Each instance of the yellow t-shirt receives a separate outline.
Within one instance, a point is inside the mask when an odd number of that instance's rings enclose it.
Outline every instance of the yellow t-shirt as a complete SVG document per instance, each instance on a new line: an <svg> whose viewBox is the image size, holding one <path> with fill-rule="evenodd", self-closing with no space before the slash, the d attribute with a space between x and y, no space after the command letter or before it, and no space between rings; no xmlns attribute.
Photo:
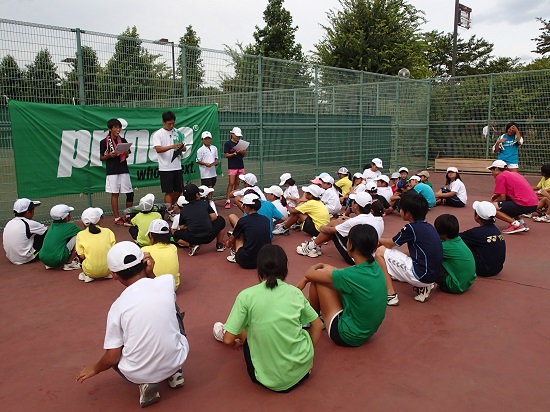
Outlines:
<svg viewBox="0 0 550 412"><path fill-rule="evenodd" d="M550 178L546 179L543 176L536 187L539 189L546 190L550 189Z"/></svg>
<svg viewBox="0 0 550 412"><path fill-rule="evenodd" d="M147 246L151 245L149 238L147 234L151 221L157 219L162 219L162 216L157 212L153 212L145 213L139 212L135 217L131 219L131 224L138 227L138 234L136 239L140 247Z"/></svg>
<svg viewBox="0 0 550 412"><path fill-rule="evenodd" d="M319 200L309 200L304 203L296 207L296 210L304 214L307 214L312 220L316 229L319 231L320 227L329 223L330 217L327 207Z"/></svg>
<svg viewBox="0 0 550 412"><path fill-rule="evenodd" d="M157 243L153 245L147 246L141 248L142 252L149 253L155 262L153 272L157 277L163 275L169 274L173 276L175 280L175 291L179 286L180 282L179 267L179 263L177 251L177 247L173 244Z"/></svg>
<svg viewBox="0 0 550 412"><path fill-rule="evenodd" d="M116 242L114 233L110 229L100 227L101 232L97 234L90 233L88 228L79 232L76 238L76 251L79 256L84 256L85 258L82 263L82 269L85 274L93 278L101 278L109 275L110 271L107 264L107 253Z"/></svg>
<svg viewBox="0 0 550 412"><path fill-rule="evenodd" d="M351 190L352 182L347 176L339 180L334 184L341 189L342 193L342 195L346 195Z"/></svg>

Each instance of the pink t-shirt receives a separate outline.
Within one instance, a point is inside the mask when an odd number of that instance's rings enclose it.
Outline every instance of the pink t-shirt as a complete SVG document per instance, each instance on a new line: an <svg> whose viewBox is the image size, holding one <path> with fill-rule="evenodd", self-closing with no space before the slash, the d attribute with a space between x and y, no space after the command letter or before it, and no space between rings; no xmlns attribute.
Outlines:
<svg viewBox="0 0 550 412"><path fill-rule="evenodd" d="M495 183L494 194L504 194L517 204L521 206L536 206L538 203L538 197L527 180L520 174L516 172L511 172L506 170L495 177Z"/></svg>

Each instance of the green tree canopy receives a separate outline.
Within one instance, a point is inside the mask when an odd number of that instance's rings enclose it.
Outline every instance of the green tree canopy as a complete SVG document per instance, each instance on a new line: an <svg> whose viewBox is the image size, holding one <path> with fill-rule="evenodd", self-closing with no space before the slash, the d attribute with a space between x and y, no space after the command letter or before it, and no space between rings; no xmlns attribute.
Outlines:
<svg viewBox="0 0 550 412"><path fill-rule="evenodd" d="M14 57L8 54L0 62L0 95L6 96L11 99L12 98L24 100L28 93L25 76L24 72L19 67Z"/></svg>
<svg viewBox="0 0 550 412"><path fill-rule="evenodd" d="M102 78L101 74L103 69L101 67L95 50L89 46L81 46L84 86L86 100L86 104L97 104L101 102L102 98L102 86L101 82ZM75 58L71 63L72 69L66 73L66 79L63 83L63 93L66 98L76 98L78 101L79 95L78 57L75 52Z"/></svg>
<svg viewBox="0 0 550 412"><path fill-rule="evenodd" d="M543 56L550 53L550 20L545 20L541 18L536 18L542 25L542 27L538 29L542 32L537 38L533 39L536 43L536 49L532 51Z"/></svg>
<svg viewBox="0 0 550 412"><path fill-rule="evenodd" d="M45 103L61 103L61 79L57 72L57 66L53 63L50 52L46 49L42 49L37 54L34 61L27 66L26 76L29 87L32 92L28 97L33 101Z"/></svg>
<svg viewBox="0 0 550 412"><path fill-rule="evenodd" d="M327 14L329 24L323 27L325 33L323 39L315 46L317 59L322 65L351 69L367 71L381 74L396 75L402 67L408 67L414 77L425 77L425 63L423 55L423 44L420 40L419 28L425 21L422 12L403 0L340 0L341 10L330 10Z"/></svg>
<svg viewBox="0 0 550 412"><path fill-rule="evenodd" d="M184 50L185 52L185 59L186 77L188 94L191 96L196 95L200 95L200 90L203 84L205 72L204 71L200 48L200 38L190 24L186 29L184 36L179 39L180 52L177 63L177 74L180 80L183 78L182 62L182 56ZM178 88L178 92L182 92L182 84Z"/></svg>

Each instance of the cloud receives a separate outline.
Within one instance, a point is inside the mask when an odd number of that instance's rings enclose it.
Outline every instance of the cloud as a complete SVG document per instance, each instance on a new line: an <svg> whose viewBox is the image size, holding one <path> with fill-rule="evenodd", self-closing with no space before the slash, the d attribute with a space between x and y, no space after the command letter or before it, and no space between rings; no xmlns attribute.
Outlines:
<svg viewBox="0 0 550 412"><path fill-rule="evenodd" d="M475 13L475 5L472 7L472 17L475 17L475 21L480 24L495 23L520 24L529 22L537 25L536 18L548 16L548 5L547 1L535 0L501 0L494 3L494 6L486 9L478 14Z"/></svg>

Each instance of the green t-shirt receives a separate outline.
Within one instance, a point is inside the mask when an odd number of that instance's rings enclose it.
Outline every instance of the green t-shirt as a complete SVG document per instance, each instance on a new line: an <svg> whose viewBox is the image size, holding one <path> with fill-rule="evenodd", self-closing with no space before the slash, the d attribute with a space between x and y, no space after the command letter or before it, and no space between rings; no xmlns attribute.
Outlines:
<svg viewBox="0 0 550 412"><path fill-rule="evenodd" d="M443 251L443 266L448 274L445 280L447 287L451 293L463 293L473 284L476 277L475 269L476 271L475 261L472 252L458 235L456 238L442 241Z"/></svg>
<svg viewBox="0 0 550 412"><path fill-rule="evenodd" d="M370 263L366 262L342 269L332 271L332 282L335 289L341 293L343 311L338 323L338 330L341 337L348 345L357 346L362 344L375 333L384 319L387 307L387 289L385 276L377 262Z"/></svg>
<svg viewBox="0 0 550 412"><path fill-rule="evenodd" d="M157 212L151 212L147 213L139 212L135 217L131 219L131 224L138 227L138 234L136 239L140 247L147 246L151 245L149 238L147 234L151 221L158 219L162 219L162 216Z"/></svg>
<svg viewBox="0 0 550 412"><path fill-rule="evenodd" d="M314 351L313 343L307 331L303 330L302 325L313 321L319 317L300 290L278 279L278 286L269 290L265 285L265 281L257 285L241 291L238 295L225 325L225 330L237 336L244 329L246 333L252 362L254 366L256 379L265 386L275 391L280 391L288 389L300 381L311 369L313 363Z"/></svg>
<svg viewBox="0 0 550 412"><path fill-rule="evenodd" d="M53 221L45 236L42 247L39 253L40 260L46 265L52 267L57 267L67 263L70 253L66 246L67 242L81 231L81 228L71 222L59 221Z"/></svg>

